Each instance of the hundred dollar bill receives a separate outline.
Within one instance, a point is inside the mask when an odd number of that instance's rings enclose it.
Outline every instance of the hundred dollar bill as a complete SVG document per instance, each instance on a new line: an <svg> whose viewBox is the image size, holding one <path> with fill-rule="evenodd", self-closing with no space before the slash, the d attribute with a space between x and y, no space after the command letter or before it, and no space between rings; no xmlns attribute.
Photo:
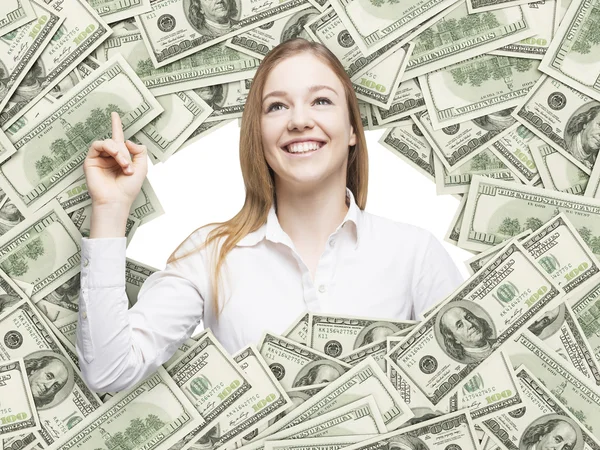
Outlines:
<svg viewBox="0 0 600 450"><path fill-rule="evenodd" d="M573 225L565 213L561 212L542 225L532 234L522 241L523 246L536 261L539 265L556 283L562 289L567 293L574 289L596 274L600 273L600 263Z"/></svg>
<svg viewBox="0 0 600 450"><path fill-rule="evenodd" d="M387 344L383 341L378 341L355 350L347 355L339 358L344 362L354 366L369 357L372 357L379 366L385 373L386 369L386 361L384 357L387 352Z"/></svg>
<svg viewBox="0 0 600 450"><path fill-rule="evenodd" d="M369 395L329 412L291 427L282 430L269 436L246 445L240 448L244 450L263 450L266 440L294 439L339 436L374 434L378 434L387 432L382 416L372 395Z"/></svg>
<svg viewBox="0 0 600 450"><path fill-rule="evenodd" d="M310 331L308 335L308 345L312 348L324 353L334 358L342 357L361 347L377 342L385 342L386 336L391 335L414 325L416 322L411 320L397 321L383 321L379 318L370 318L364 317L327 314L319 314L309 313L308 326Z"/></svg>
<svg viewBox="0 0 600 450"><path fill-rule="evenodd" d="M304 345L308 344L309 323L309 312L305 313L302 313L281 335L291 340Z"/></svg>
<svg viewBox="0 0 600 450"><path fill-rule="evenodd" d="M24 216L18 209L10 200L6 194L0 189L0 236L4 235L7 232L26 219Z"/></svg>
<svg viewBox="0 0 600 450"><path fill-rule="evenodd" d="M308 348L286 338L265 331L257 346L262 356L267 362L274 375L286 390L293 387L304 386L318 384L336 379L348 370L351 366L320 351Z"/></svg>
<svg viewBox="0 0 600 450"><path fill-rule="evenodd" d="M465 122L436 130L433 125L428 111L424 111L411 116L415 123L431 146L438 157L448 171L453 171L471 159L508 133L509 127L516 122L511 115L513 108L509 108L504 110L474 118Z"/></svg>
<svg viewBox="0 0 600 450"><path fill-rule="evenodd" d="M5 0L0 10L0 37L36 19L36 15L31 4L30 0Z"/></svg>
<svg viewBox="0 0 600 450"><path fill-rule="evenodd" d="M398 449L443 450L450 446L450 448L459 448L463 450L476 450L480 447L474 426L467 410L461 410L440 417L434 418L423 423L404 428L360 442L343 450L387 450Z"/></svg>
<svg viewBox="0 0 600 450"><path fill-rule="evenodd" d="M600 276L595 276L580 286L569 293L566 300L571 309L592 349L596 360L600 361L600 298Z"/></svg>
<svg viewBox="0 0 600 450"><path fill-rule="evenodd" d="M478 153L473 157L450 172L444 166L439 157L434 153L433 157L435 170L436 192L438 195L447 194L456 194L468 192L473 175L480 175L513 183L521 184L521 180L492 152L490 147L486 147L484 150Z"/></svg>
<svg viewBox="0 0 600 450"><path fill-rule="evenodd" d="M567 447L594 450L600 449L600 443L582 424L573 413L559 403L556 396L525 366L520 366L516 371L516 375L524 394L524 407L511 413L503 413L495 417L484 420L480 425L491 438L499 444L501 450L543 448L546 443L557 442L559 447Z"/></svg>
<svg viewBox="0 0 600 450"><path fill-rule="evenodd" d="M521 57L539 59L543 58L554 35L554 24L556 12L555 4L557 0L545 0L541 1L535 1L521 6L527 13L527 17L532 18L528 23L535 34L533 36L511 43L489 53L497 55Z"/></svg>
<svg viewBox="0 0 600 450"><path fill-rule="evenodd" d="M457 0L434 0L426 3L416 0L409 0L401 4L377 2L361 2L357 0L331 0L330 2L345 26L348 32L360 50L365 55L370 55L395 39L407 33L448 7L454 4Z"/></svg>
<svg viewBox="0 0 600 450"><path fill-rule="evenodd" d="M96 12L108 23L114 23L134 16L143 13L151 11L151 0L129 0L125 2L118 0L92 0L90 3L92 4Z"/></svg>
<svg viewBox="0 0 600 450"><path fill-rule="evenodd" d="M6 134L0 131L0 163L5 161L13 155L16 151L15 147L10 141L6 135Z"/></svg>
<svg viewBox="0 0 600 450"><path fill-rule="evenodd" d="M430 180L435 182L434 152L428 141L424 138L423 134L412 119L405 124L387 129L381 136L377 142L390 151Z"/></svg>
<svg viewBox="0 0 600 450"><path fill-rule="evenodd" d="M27 368L22 357L0 362L0 435L5 439L9 437L41 429L40 422L28 378Z"/></svg>
<svg viewBox="0 0 600 450"><path fill-rule="evenodd" d="M189 351L189 349L198 342L194 339L189 338L185 341L176 349L174 354L162 365L165 369L169 367L185 353ZM61 331L61 326L64 327L63 323L56 321L55 326Z"/></svg>
<svg viewBox="0 0 600 450"><path fill-rule="evenodd" d="M29 300L25 299L0 316L0 334L5 337L0 344L0 359L8 360L20 357L24 359L30 386L41 424L41 430L33 432L47 447L64 435L79 422L101 407L102 403L96 394L89 390L82 379L79 370L72 365L62 345L48 328L45 323ZM48 382L49 373L54 375L52 381Z"/></svg>
<svg viewBox="0 0 600 450"><path fill-rule="evenodd" d="M54 35L65 20L64 16L54 13L50 7L37 0L30 0L35 14L35 19L0 37L0 62L2 69L2 82L0 82L0 110L2 110L21 84L40 55L49 44Z"/></svg>
<svg viewBox="0 0 600 450"><path fill-rule="evenodd" d="M561 153L546 143L543 142L538 145L531 146L530 151L536 163L536 166L546 189L550 189L577 195L583 195L586 189L590 176L584 172Z"/></svg>
<svg viewBox="0 0 600 450"><path fill-rule="evenodd" d="M544 142L523 125L517 122L512 125L507 129L508 133L491 145L490 150L512 170L520 179L525 185L533 185L540 180L540 175L534 159L532 153L531 147Z"/></svg>
<svg viewBox="0 0 600 450"><path fill-rule="evenodd" d="M540 61L528 58L520 58L483 54L419 76L419 81L433 128L437 130L485 115L491 114L520 104L542 74L538 69Z"/></svg>
<svg viewBox="0 0 600 450"><path fill-rule="evenodd" d="M556 0L555 11L554 31L555 33L563 19L566 12L571 3L572 0Z"/></svg>
<svg viewBox="0 0 600 450"><path fill-rule="evenodd" d="M597 32L596 27L599 19L598 10L600 4L598 0L572 1L558 28L547 52L540 65L540 70L552 77L564 83L570 87L600 102L600 62L596 56L599 49L599 43L595 36Z"/></svg>
<svg viewBox="0 0 600 450"><path fill-rule="evenodd" d="M158 69L154 67L139 30L132 31L119 31L108 39L96 50L98 61L106 62L116 54L122 55L131 66L144 84L154 96L159 96L196 88L235 81L254 76L261 60L227 47L223 43L217 44L186 57L174 63L166 65Z"/></svg>
<svg viewBox="0 0 600 450"><path fill-rule="evenodd" d="M596 124L600 119L600 103L584 94L557 80L547 75L542 75L536 84L513 112L514 117L547 143L565 156L582 170L589 175L600 148L600 141L590 125Z"/></svg>
<svg viewBox="0 0 600 450"><path fill-rule="evenodd" d="M17 121L19 117L54 88L59 82L71 72L75 70L77 65L111 34L112 30L84 0L44 0L45 5L56 14L66 18L60 27L29 70L21 84L25 92L16 91L0 114L0 123L4 130ZM0 108L4 106L0 101Z"/></svg>
<svg viewBox="0 0 600 450"><path fill-rule="evenodd" d="M378 123L383 124L399 120L408 116L426 110L425 102L423 98L421 90L416 79L411 79L400 83L392 101L391 105L387 110L377 106L373 108Z"/></svg>
<svg viewBox="0 0 600 450"><path fill-rule="evenodd" d="M528 0L467 0L469 11L469 13L477 13L485 11L489 11L511 7L515 5L520 5L528 2Z"/></svg>
<svg viewBox="0 0 600 450"><path fill-rule="evenodd" d="M519 234L488 249L465 261L467 269L471 275L475 274L501 250L512 242L521 242L532 233L532 229L527 229Z"/></svg>
<svg viewBox="0 0 600 450"><path fill-rule="evenodd" d="M532 25L533 19L526 15L526 8L522 6L514 6L483 13L478 12L470 14L467 8L467 0L462 0L438 16L435 22L428 24L427 28L414 39L415 49L409 59L408 65L402 80L411 79L489 52L505 45L513 43L533 35ZM452 32L448 33L448 26L452 27ZM464 68L460 70L469 72Z"/></svg>
<svg viewBox="0 0 600 450"><path fill-rule="evenodd" d="M584 194L584 196L600 199L600 164L594 164L593 168L588 180Z"/></svg>
<svg viewBox="0 0 600 450"><path fill-rule="evenodd" d="M365 360L353 367L347 372L304 400L301 404L254 438L251 442L255 442L256 439L264 438L278 431L289 428L348 404L359 398L372 395L384 419L387 431L393 430L412 418L413 414L398 392L372 357L367 357Z"/></svg>
<svg viewBox="0 0 600 450"><path fill-rule="evenodd" d="M0 239L0 266L5 273L13 279L34 285L30 296L31 300L35 302L54 290L64 282L80 272L81 234L61 208L56 200L53 200L5 234Z"/></svg>
<svg viewBox="0 0 600 450"><path fill-rule="evenodd" d="M534 231L560 212L565 212L568 218L580 234L585 227L589 240L600 235L600 200L529 186L519 185L474 175L467 198L464 215L459 235L458 247L475 251L483 251L530 228ZM600 255L600 248L592 250L597 259Z"/></svg>
<svg viewBox="0 0 600 450"><path fill-rule="evenodd" d="M289 13L270 22L231 37L225 41L225 45L230 48L262 60L268 52L281 43L292 38L301 37L311 41L311 37L302 26L309 23L312 19L321 14L320 10L313 5L307 8L299 11Z"/></svg>
<svg viewBox="0 0 600 450"><path fill-rule="evenodd" d="M562 292L554 282L538 269L536 263L519 243L515 242L499 252L497 256L459 287L429 315L413 329L409 335L387 357L388 363L412 384L422 391L428 401L435 405L451 396L483 361L521 329L529 324L537 313L547 305L556 303L562 296Z"/></svg>
<svg viewBox="0 0 600 450"><path fill-rule="evenodd" d="M240 396L234 405L226 409L211 429L207 429L195 443L203 447L209 444L214 448L219 447L240 437L253 428L266 423L274 416L291 405L291 400L277 381L264 361L254 346L247 346L232 357L251 382L252 388Z"/></svg>
<svg viewBox="0 0 600 450"><path fill-rule="evenodd" d="M220 11L214 13L218 18L218 22L206 19L195 4L182 0L152 0L152 11L136 16L136 22L143 37L154 67L159 68L223 41L233 36L284 16L289 13L309 8L311 4L306 1L298 0L282 0L275 5L268 3L255 5L248 0L244 0L237 3L223 3Z"/></svg>
<svg viewBox="0 0 600 450"><path fill-rule="evenodd" d="M566 300L555 308L548 308L540 313L527 329L535 335L586 378L597 385L600 385L600 367L593 350L587 340L583 331L577 322L577 318L568 304Z"/></svg>
<svg viewBox="0 0 600 450"><path fill-rule="evenodd" d="M361 100L360 99L359 108L361 112L361 119L363 119L363 127L366 118L366 130L373 130L389 128L406 125L410 123L410 117L403 117L394 121L385 123L379 123L378 119L374 112L375 106ZM364 117L362 116L364 111Z"/></svg>
<svg viewBox="0 0 600 450"><path fill-rule="evenodd" d="M206 103L198 94L191 90L164 95L156 98L165 111L134 135L141 143L147 146L148 151L153 153L161 162L166 161L187 139L212 112L213 108Z"/></svg>
<svg viewBox="0 0 600 450"><path fill-rule="evenodd" d="M137 303L138 295L141 288L147 278L159 269L130 258L126 258L125 271L125 281L126 283L125 288L130 307Z"/></svg>
<svg viewBox="0 0 600 450"><path fill-rule="evenodd" d="M468 194L463 194L463 197L459 201L459 203L455 213L451 221L443 240L453 245L458 246L458 242L460 237L460 229L461 229L464 217L464 213L467 199L468 199ZM473 253L478 253L471 250L467 250Z"/></svg>
<svg viewBox="0 0 600 450"><path fill-rule="evenodd" d="M25 434L16 436L0 441L0 449L5 450L23 450L40 449L44 448L41 443L40 439L32 433Z"/></svg>
<svg viewBox="0 0 600 450"><path fill-rule="evenodd" d="M293 439L273 440L265 441L264 446L265 450L338 450L376 436L371 434L359 435L337 436L312 438L314 437Z"/></svg>
<svg viewBox="0 0 600 450"><path fill-rule="evenodd" d="M508 355L514 368L524 365L536 376L557 399L560 404L570 410L581 422L598 440L600 437L600 431L597 426L597 418L600 413L600 396L598 392L598 386L589 380L560 356L550 347L527 330L523 330L515 339L510 341L505 350Z"/></svg>
<svg viewBox="0 0 600 450"><path fill-rule="evenodd" d="M42 206L81 176L83 171L82 165L92 141L107 138L111 135L110 115L112 111L118 112L121 118L125 139L129 138L162 112L163 108L154 97L141 83L131 68L121 56L117 55L82 81L78 85L54 105L53 109L37 122L28 125L9 137L18 152L0 167L0 186L20 210L29 214Z"/></svg>
<svg viewBox="0 0 600 450"><path fill-rule="evenodd" d="M169 448L181 436L200 424L204 423L204 420L161 366L153 374L130 389L113 395L109 400L80 423L71 428L68 434L50 446L49 450L83 449L119 446L125 446L133 448L143 448L148 450Z"/></svg>
<svg viewBox="0 0 600 450"><path fill-rule="evenodd" d="M200 96L213 110L206 120L207 122L224 120L241 117L243 113L244 106L247 100L248 92L244 91L245 80L231 82L202 87L194 89L193 92Z"/></svg>

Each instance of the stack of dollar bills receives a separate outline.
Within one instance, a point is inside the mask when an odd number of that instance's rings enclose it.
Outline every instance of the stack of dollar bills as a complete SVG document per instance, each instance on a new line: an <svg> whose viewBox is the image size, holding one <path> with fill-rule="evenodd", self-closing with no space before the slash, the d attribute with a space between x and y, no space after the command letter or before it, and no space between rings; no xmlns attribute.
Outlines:
<svg viewBox="0 0 600 450"><path fill-rule="evenodd" d="M60 449L111 450L263 449L510 450L600 450L600 163L596 164L600 145L600 0L281 0L277 3L242 0L0 0L0 450ZM465 262L471 277L414 321L395 321L390 318L302 314L281 336L265 330L261 340L230 356L208 328L185 342L159 370L125 392L92 392L82 380L75 344L80 284L81 238L89 235L91 205L82 165L92 141L111 137L111 111L120 113L126 138L147 146L152 163L165 163L171 155L232 121L240 121L253 76L265 55L280 42L297 37L322 43L339 58L353 83L365 130L383 130L379 143L436 184L436 193L455 196L460 202L444 239L474 255ZM165 213L148 179L130 210L126 231L128 243L139 226ZM130 306L135 304L141 285L157 269L127 258L126 288Z"/></svg>

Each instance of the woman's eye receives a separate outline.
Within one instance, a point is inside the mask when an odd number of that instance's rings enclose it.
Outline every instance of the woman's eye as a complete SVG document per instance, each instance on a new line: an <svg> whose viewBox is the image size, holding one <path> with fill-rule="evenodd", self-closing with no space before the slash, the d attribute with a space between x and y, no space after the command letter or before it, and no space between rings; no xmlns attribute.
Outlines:
<svg viewBox="0 0 600 450"><path fill-rule="evenodd" d="M273 103L267 108L267 112L268 112L272 111L275 106L283 106L283 104L276 102L277 103Z"/></svg>
<svg viewBox="0 0 600 450"><path fill-rule="evenodd" d="M315 100L315 103L320 101L323 100L327 102L327 104L331 104L331 102L328 98L324 97L320 97Z"/></svg>

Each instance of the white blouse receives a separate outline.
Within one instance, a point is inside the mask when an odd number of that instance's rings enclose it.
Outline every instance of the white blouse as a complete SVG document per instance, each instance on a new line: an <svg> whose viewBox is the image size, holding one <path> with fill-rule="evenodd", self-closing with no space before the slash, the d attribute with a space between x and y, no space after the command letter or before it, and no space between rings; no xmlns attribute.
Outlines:
<svg viewBox="0 0 600 450"><path fill-rule="evenodd" d="M82 238L81 279L76 347L84 379L90 388L99 392L116 392L130 387L148 376L171 357L179 346L192 335L199 323L209 328L231 355L249 343L257 343L265 330L280 334L302 313L307 311L403 320L419 318L422 311L451 294L464 280L456 265L439 241L431 232L416 226L394 221L360 210L351 191L346 189L350 207L344 220L330 237L317 266L314 281L290 238L281 227L273 205L264 225L244 237L228 255L222 272L226 277L220 288L221 305L224 287L227 301L217 321L214 314L214 301L209 275L209 261L214 245L197 252L156 272L146 279L139 292L137 302L129 310L125 286L126 238ZM202 244L212 225L189 235L180 251L184 252Z"/></svg>

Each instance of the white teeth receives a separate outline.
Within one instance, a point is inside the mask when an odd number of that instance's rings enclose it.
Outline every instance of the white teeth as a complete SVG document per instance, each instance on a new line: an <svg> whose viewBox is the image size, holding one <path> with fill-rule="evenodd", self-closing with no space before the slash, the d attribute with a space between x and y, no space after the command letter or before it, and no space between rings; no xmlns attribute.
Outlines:
<svg viewBox="0 0 600 450"><path fill-rule="evenodd" d="M324 144L319 142L313 141L307 141L305 142L299 142L291 144L285 148L291 153L299 153L316 150L320 148Z"/></svg>

